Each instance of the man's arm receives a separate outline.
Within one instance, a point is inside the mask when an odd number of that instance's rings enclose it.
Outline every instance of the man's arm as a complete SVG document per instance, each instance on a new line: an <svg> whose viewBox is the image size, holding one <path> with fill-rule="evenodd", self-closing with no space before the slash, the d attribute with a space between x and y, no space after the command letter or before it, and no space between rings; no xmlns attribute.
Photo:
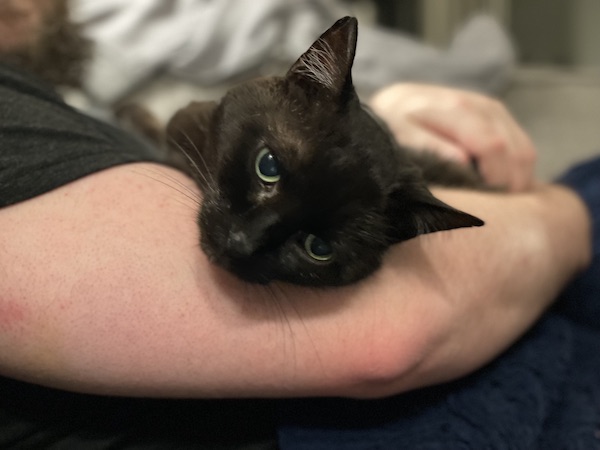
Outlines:
<svg viewBox="0 0 600 450"><path fill-rule="evenodd" d="M248 285L209 264L200 249L195 221L197 192L191 181L174 170L148 164L133 164L103 171L31 200L0 211L0 373L36 383L84 392L130 395L190 397L336 395L366 397L385 395L461 376L490 360L521 335L552 301L563 286L589 259L589 218L579 199L563 187L542 187L531 193L509 195L441 190L435 193L446 202L485 219L486 227L432 234L392 247L381 270L362 283L344 288L316 290L280 284L265 286Z"/></svg>
<svg viewBox="0 0 600 450"><path fill-rule="evenodd" d="M421 84L397 83L380 89L370 101L370 106L387 124L398 142L410 148L434 152L440 156L467 165L476 162L479 172L487 183L515 192L531 189L534 180L533 176L536 157L536 150L530 138L515 120L502 102L482 94L440 86Z"/></svg>

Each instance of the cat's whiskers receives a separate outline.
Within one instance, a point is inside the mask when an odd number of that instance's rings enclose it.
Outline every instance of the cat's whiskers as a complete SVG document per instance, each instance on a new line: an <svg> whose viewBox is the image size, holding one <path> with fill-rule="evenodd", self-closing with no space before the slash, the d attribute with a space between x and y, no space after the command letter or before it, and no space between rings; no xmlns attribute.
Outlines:
<svg viewBox="0 0 600 450"><path fill-rule="evenodd" d="M166 186L178 192L195 204L193 206L180 200L181 204L192 208L196 213L201 204L201 197L193 189L171 176L161 171L146 168L142 169L136 169L134 173L145 176ZM162 179L156 177L151 175L155 175L159 177L165 178L171 182L179 186L180 188L168 183Z"/></svg>
<svg viewBox="0 0 600 450"><path fill-rule="evenodd" d="M198 166L194 160L183 146L176 142L173 142L177 147L181 153L188 161L190 165L193 170L202 180L207 189L213 191L215 190L213 184L209 180L206 175Z"/></svg>
<svg viewBox="0 0 600 450"><path fill-rule="evenodd" d="M242 287L244 291L242 298L248 302L246 306L251 309L252 313L257 314L268 319L269 323L276 327L277 334L274 340L280 347L284 355L284 360L290 360L288 357L288 351L293 362L292 367L296 371L296 342L294 329L282 304L284 300L285 293L276 291L273 283L268 284L242 283Z"/></svg>
<svg viewBox="0 0 600 450"><path fill-rule="evenodd" d="M385 223L385 220L378 214L368 213L363 220L362 226L354 230L354 234L357 238L358 241L366 241L386 247L390 244L387 232L377 227L377 224Z"/></svg>
<svg viewBox="0 0 600 450"><path fill-rule="evenodd" d="M189 162L191 167L198 175L204 182L206 188L211 190L214 194L216 191L214 184L214 180L200 152L196 147L187 134L185 136L190 142L194 149L196 149L200 158L206 169L206 172L203 172L186 150L182 145L175 141L171 141L173 145L177 147L181 153Z"/></svg>
<svg viewBox="0 0 600 450"><path fill-rule="evenodd" d="M288 347L286 336L290 337L292 355L294 371L297 371L297 360L296 345L295 332L291 322L282 303L285 301L285 294L279 285L275 283L270 283L264 286L270 295L271 302L268 303L275 307L277 315L281 317L280 323L282 328L282 335L284 339L283 344L284 353ZM281 295L278 295L274 289L278 288ZM287 327L288 332L284 332Z"/></svg>
<svg viewBox="0 0 600 450"><path fill-rule="evenodd" d="M367 229L361 231L355 234L360 238L357 240L362 241L370 242L373 244L378 244L382 246L388 246L390 243L387 234L379 234Z"/></svg>
<svg viewBox="0 0 600 450"><path fill-rule="evenodd" d="M296 316L300 322L305 332L305 334L309 340L313 348L316 357L320 367L325 375L325 366L323 363L319 349L315 342L305 321L302 315L298 309L294 301L289 301L288 303L294 312ZM311 290L313 296L319 296L320 292L316 290L309 287L303 287L299 289L304 289Z"/></svg>
<svg viewBox="0 0 600 450"><path fill-rule="evenodd" d="M214 185L216 182L201 151L189 135L184 131L181 132L185 137L191 146L195 151L200 161L204 167L206 176L211 178L209 179ZM197 170L201 169L195 164ZM196 118L196 122L200 128Z"/></svg>
<svg viewBox="0 0 600 450"><path fill-rule="evenodd" d="M212 172L210 171L205 159L202 153L196 144L192 141L191 137L184 132L183 133L186 138L190 143L196 152L205 169L207 174L211 179L213 183L217 183L213 176ZM199 122L198 118L194 117L196 118L193 119L195 124L200 128L202 126Z"/></svg>

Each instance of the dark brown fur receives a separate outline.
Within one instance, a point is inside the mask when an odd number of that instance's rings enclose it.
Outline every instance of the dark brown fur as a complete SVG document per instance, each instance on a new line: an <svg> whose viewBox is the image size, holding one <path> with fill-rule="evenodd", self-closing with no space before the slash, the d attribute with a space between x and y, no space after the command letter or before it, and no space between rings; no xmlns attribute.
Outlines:
<svg viewBox="0 0 600 450"><path fill-rule="evenodd" d="M339 21L319 38L283 77L271 77L252 81L234 88L218 103L192 103L178 112L167 125L167 140L174 159L187 159L188 172L203 190L203 203L198 217L202 248L212 261L248 281L264 283L277 280L315 286L348 284L366 277L379 267L382 256L389 246L425 233L482 225L481 220L451 207L436 199L427 188L428 183L473 186L480 182L476 175L431 156L423 156L399 147L383 124L361 105L352 84L351 70L356 44L357 24L355 19L347 17ZM262 162L279 177L276 182L265 181Z"/></svg>

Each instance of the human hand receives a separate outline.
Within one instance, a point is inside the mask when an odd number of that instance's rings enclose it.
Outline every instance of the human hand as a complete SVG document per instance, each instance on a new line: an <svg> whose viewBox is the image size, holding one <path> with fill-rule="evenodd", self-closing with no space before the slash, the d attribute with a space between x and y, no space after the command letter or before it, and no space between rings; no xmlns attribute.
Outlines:
<svg viewBox="0 0 600 450"><path fill-rule="evenodd" d="M536 150L531 140L514 119L502 103L492 98L479 94L440 86L400 83L384 88L374 95L370 102L371 109L387 123L398 142L402 145L418 150L428 150L463 164L468 164L473 161L477 164L478 169L485 181L492 185L504 187L511 191L524 191L532 186Z"/></svg>

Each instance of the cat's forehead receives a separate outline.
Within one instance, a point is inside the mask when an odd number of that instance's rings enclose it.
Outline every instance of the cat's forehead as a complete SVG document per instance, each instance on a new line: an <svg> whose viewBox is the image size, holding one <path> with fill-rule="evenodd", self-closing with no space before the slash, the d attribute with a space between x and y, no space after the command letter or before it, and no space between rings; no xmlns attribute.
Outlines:
<svg viewBox="0 0 600 450"><path fill-rule="evenodd" d="M325 145L344 145L345 132L342 118L344 114L324 99L310 98L306 93L290 84L285 79L273 77L250 82L231 90L221 103L222 113L222 123L230 125L234 129L251 134L263 134L280 143L295 148L309 148L319 141Z"/></svg>
<svg viewBox="0 0 600 450"><path fill-rule="evenodd" d="M362 110L358 99L342 107L329 97L310 93L284 78L271 77L244 84L231 91L222 103L224 123L230 124L228 128L239 134L244 148L264 145L270 148L286 169L291 171L304 170L307 177L328 178L343 183L350 183L382 174L391 165L389 154L394 152L389 143L389 139L371 117ZM387 185L380 175L375 182L380 185Z"/></svg>
<svg viewBox="0 0 600 450"><path fill-rule="evenodd" d="M270 114L275 113L284 114L284 116L267 116L282 119L290 119L294 117L305 122L314 122L324 117L339 116L341 112L333 100L326 95L317 91L307 91L296 84L282 77L268 77L251 81L238 86L227 93L225 102L233 114Z"/></svg>

